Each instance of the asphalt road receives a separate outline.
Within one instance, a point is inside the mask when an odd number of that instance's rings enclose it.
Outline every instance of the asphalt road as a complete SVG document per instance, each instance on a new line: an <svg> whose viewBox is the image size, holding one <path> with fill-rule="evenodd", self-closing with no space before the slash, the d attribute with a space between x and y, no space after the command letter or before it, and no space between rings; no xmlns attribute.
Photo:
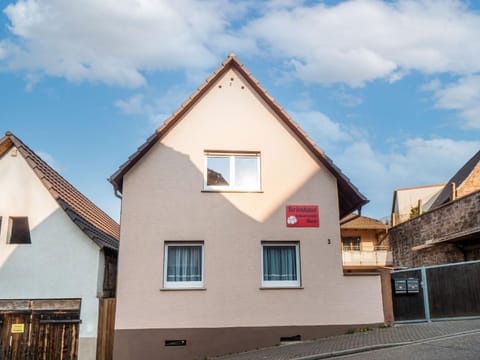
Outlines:
<svg viewBox="0 0 480 360"><path fill-rule="evenodd" d="M409 345L402 346L371 351L339 357L335 357L335 359L362 360L402 360L406 359L411 360L480 360L480 332L475 333L465 334L434 340L429 340Z"/></svg>

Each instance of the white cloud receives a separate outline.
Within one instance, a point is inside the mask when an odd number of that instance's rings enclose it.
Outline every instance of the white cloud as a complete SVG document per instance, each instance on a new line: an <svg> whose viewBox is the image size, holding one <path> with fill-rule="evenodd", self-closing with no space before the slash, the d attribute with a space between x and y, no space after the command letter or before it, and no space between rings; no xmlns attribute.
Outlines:
<svg viewBox="0 0 480 360"><path fill-rule="evenodd" d="M317 144L317 145L328 153L335 150L339 144L353 140L354 135L354 131L349 128L331 120L328 116L318 111L298 111L296 112L290 112L290 114L294 120L300 124L301 128L307 132Z"/></svg>
<svg viewBox="0 0 480 360"><path fill-rule="evenodd" d="M455 83L449 84L443 87L439 85L434 89L433 87L435 107L442 109L454 110L459 111L459 114L463 121L464 128L480 129L480 76L468 76L460 79Z"/></svg>
<svg viewBox="0 0 480 360"><path fill-rule="evenodd" d="M150 105L145 104L144 99L144 94L136 94L124 100L118 100L115 102L115 106L120 109L123 113L128 114L136 114L134 115L143 114L147 114L154 110L152 108Z"/></svg>
<svg viewBox="0 0 480 360"><path fill-rule="evenodd" d="M462 165L474 154L480 149L480 141L461 141L448 138L409 138L401 140L390 139L388 150L378 151L376 142L372 141L364 130L336 122L324 114L316 111L304 111L302 112L291 112L292 117L297 120L303 129L307 131L312 138L345 173L364 195L371 201L364 211L367 215L379 218L389 215L393 191L398 188L442 183L447 182Z"/></svg>
<svg viewBox="0 0 480 360"><path fill-rule="evenodd" d="M480 64L477 60L480 55L480 15L468 9L463 1L456 0L424 1L402 0L390 2L375 0L352 0L342 2L334 6L327 6L321 3L311 6L305 5L292 8L281 8L270 12L246 25L243 31L247 36L256 38L260 48L267 48L274 56L290 58L298 77L307 82L324 84L342 82L354 86L362 86L365 82L377 79L385 79L389 81L397 81L410 71L419 71L428 74L450 72L461 74L466 74L480 71Z"/></svg>
<svg viewBox="0 0 480 360"><path fill-rule="evenodd" d="M88 80L133 87L143 85L146 81L145 72L154 70L177 69L204 69L217 63L215 52L231 42L231 36L228 31L229 21L233 21L245 11L245 6L232 4L225 0L216 0L205 2L190 0L167 1L139 0L107 0L103 1L91 0L76 1L50 0L24 0L7 6L4 11L10 22L9 30L15 36L11 39L15 46L2 47L2 56L7 48L7 65L12 69L44 72L48 75L64 77L72 81L81 81ZM237 39L237 45L241 47L248 42Z"/></svg>
<svg viewBox="0 0 480 360"><path fill-rule="evenodd" d="M8 48L8 45L6 41L0 41L0 60L1 60L7 57L8 51L7 46Z"/></svg>
<svg viewBox="0 0 480 360"><path fill-rule="evenodd" d="M164 94L158 97L146 96L140 93L135 94L126 99L117 100L114 105L125 114L130 115L140 115L146 117L154 127L160 126L165 120L169 118L174 111L179 108L186 98L188 98L185 89L177 87L172 87Z"/></svg>
<svg viewBox="0 0 480 360"><path fill-rule="evenodd" d="M422 85L420 88L421 91L434 91L438 90L441 86L442 85L439 79L434 79Z"/></svg>
<svg viewBox="0 0 480 360"><path fill-rule="evenodd" d="M312 5L300 0L287 0L262 2L223 0L198 1L194 0L117 0L68 2L61 0L23 0L9 5L4 9L12 36L0 43L0 57L12 69L43 72L48 75L64 77L72 81L95 81L133 87L145 84L147 72L175 69L202 71L214 65L230 51L246 54L267 52L288 63L299 78L310 83L345 83L351 86L362 86L366 82L377 79L396 82L411 71L418 71L429 74L442 73L470 74L480 71L480 41L480 15L468 9L467 4L460 0L399 0L390 2L377 0L350 0L331 6L320 3Z"/></svg>
<svg viewBox="0 0 480 360"><path fill-rule="evenodd" d="M376 151L367 141L358 141L344 147L341 152L334 153L332 157L342 169L348 169L347 175L371 201L370 210L367 205L366 213L379 218L389 215L393 190L398 188L414 186L435 184L447 182L454 174L480 147L480 141L457 141L446 138L433 139L415 138L398 143L387 152Z"/></svg>
<svg viewBox="0 0 480 360"><path fill-rule="evenodd" d="M337 90L333 92L333 96L338 102L344 106L349 107L355 107L363 103L363 101L362 97L355 95L347 90L346 91L345 86L341 86Z"/></svg>

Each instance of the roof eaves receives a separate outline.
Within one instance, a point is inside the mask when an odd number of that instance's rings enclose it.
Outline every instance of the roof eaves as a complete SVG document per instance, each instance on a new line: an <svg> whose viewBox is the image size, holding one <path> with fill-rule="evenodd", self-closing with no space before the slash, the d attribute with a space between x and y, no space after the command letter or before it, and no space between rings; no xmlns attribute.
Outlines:
<svg viewBox="0 0 480 360"><path fill-rule="evenodd" d="M63 200L59 199L58 201L60 205L65 212L76 225L92 240L101 248L107 248L115 250L118 250L119 246L119 241L113 237L95 228L90 222L80 215L71 207Z"/></svg>
<svg viewBox="0 0 480 360"><path fill-rule="evenodd" d="M351 182L324 152L305 132L275 100L259 82L246 68L246 67L233 56L232 62L241 73L246 80L259 94L263 99L275 112L284 122L302 141L327 168L332 172L339 182L339 190L344 190L350 193L359 200L352 202L344 198L344 204L346 200L351 205L339 210L341 218L356 210L358 210L363 206L369 202L369 201ZM338 192L340 197L341 191Z"/></svg>
<svg viewBox="0 0 480 360"><path fill-rule="evenodd" d="M203 84L199 86L191 96L187 100L183 102L177 110L173 112L171 116L165 120L165 121L137 150L137 151L130 156L109 179L113 186L115 191L123 192L123 177L136 163L159 139L163 138L166 134L196 102L210 87L213 83L215 79L219 78L224 73L229 69L228 65L233 63L231 62L235 60L235 54L230 54L228 58L207 78Z"/></svg>

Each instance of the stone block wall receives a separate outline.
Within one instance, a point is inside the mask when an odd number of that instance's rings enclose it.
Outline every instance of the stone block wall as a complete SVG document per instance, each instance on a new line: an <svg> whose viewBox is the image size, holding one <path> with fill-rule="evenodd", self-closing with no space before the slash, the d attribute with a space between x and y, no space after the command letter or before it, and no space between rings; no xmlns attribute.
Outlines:
<svg viewBox="0 0 480 360"><path fill-rule="evenodd" d="M474 192L480 189L480 163L478 163L474 169L470 174L465 180L460 187L457 188L457 196L459 197L467 195Z"/></svg>
<svg viewBox="0 0 480 360"><path fill-rule="evenodd" d="M454 237L456 233L460 233L475 229L480 227L480 190L469 195L458 199L403 223L391 228L389 232L390 244L392 249L394 266L414 267L480 259L480 254L478 250L467 252L463 251L453 243L440 244L422 250L412 251L412 247L423 245L429 240L437 240ZM478 240L480 244L480 234Z"/></svg>

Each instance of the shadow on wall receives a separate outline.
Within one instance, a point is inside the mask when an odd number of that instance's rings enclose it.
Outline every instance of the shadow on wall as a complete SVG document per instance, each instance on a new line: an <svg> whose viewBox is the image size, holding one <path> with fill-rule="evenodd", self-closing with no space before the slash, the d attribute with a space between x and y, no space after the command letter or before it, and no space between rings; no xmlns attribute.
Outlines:
<svg viewBox="0 0 480 360"><path fill-rule="evenodd" d="M162 220L169 225L183 223L184 227L204 229L207 222L211 227L222 226L227 221L244 221L241 215L253 221L245 224L250 226L256 223L268 228L269 223L275 223L271 230L283 234L285 230L285 205L290 204L319 204L321 223L335 228L339 235L338 222L338 203L336 181L330 173L319 165L316 173L307 168L299 169L269 154L262 154L262 192L215 192L203 191L203 173L188 156L162 144L156 144L152 150L143 157L140 166L136 166L125 177L126 188L123 195L124 204L128 203L128 209L136 209L140 211L130 211L127 218L124 213L122 220L130 223L134 221L147 225L161 226ZM203 149L199 150L203 157ZM309 229L314 232L319 229Z"/></svg>
<svg viewBox="0 0 480 360"><path fill-rule="evenodd" d="M330 174L318 171L298 185L296 179L304 169L293 169L271 154L262 153L262 172L282 173L282 177L274 178L262 174L263 192L245 193L203 192L203 174L189 156L162 144L157 143L125 176L122 210L122 231L116 327L115 359L151 358L153 353L174 360L239 351L278 344L279 334L272 329L272 325L279 328L301 325L305 328L323 324L363 324L383 321L379 286L369 279L343 277L336 183ZM164 246L166 241L205 241L205 291L158 291L163 281ZM261 241L287 241L300 243L300 271L303 290L261 290ZM320 209L320 228L286 228L285 205L317 204ZM192 331L191 327L216 329L220 332L227 328L245 328L250 335L239 338L210 334L219 341L211 341ZM165 347L164 342L169 336L189 338L187 347ZM352 297L363 303L363 311L359 312L357 303L351 301ZM261 323L265 324L261 337L251 327L261 328ZM298 335L288 330L282 329L284 337ZM264 220L258 222L259 214L270 213ZM320 336L320 332L310 331L310 337ZM202 158L197 164L203 161L203 149L198 151ZM379 316L367 312L378 310Z"/></svg>
<svg viewBox="0 0 480 360"><path fill-rule="evenodd" d="M70 284L75 281L79 289L86 288L91 280L86 278L84 271L86 267L95 264L96 269L98 258L85 260L98 247L87 237L71 221L62 209L58 208L35 227L30 230L31 244L1 244L0 248L4 254L8 252L0 264L0 298L28 298L32 296L37 298L44 296L52 297L52 294L62 292L67 296L66 289L59 290L59 284ZM76 290L74 295L70 290L69 296L80 297L81 292ZM95 283L90 285L96 287L96 278Z"/></svg>

